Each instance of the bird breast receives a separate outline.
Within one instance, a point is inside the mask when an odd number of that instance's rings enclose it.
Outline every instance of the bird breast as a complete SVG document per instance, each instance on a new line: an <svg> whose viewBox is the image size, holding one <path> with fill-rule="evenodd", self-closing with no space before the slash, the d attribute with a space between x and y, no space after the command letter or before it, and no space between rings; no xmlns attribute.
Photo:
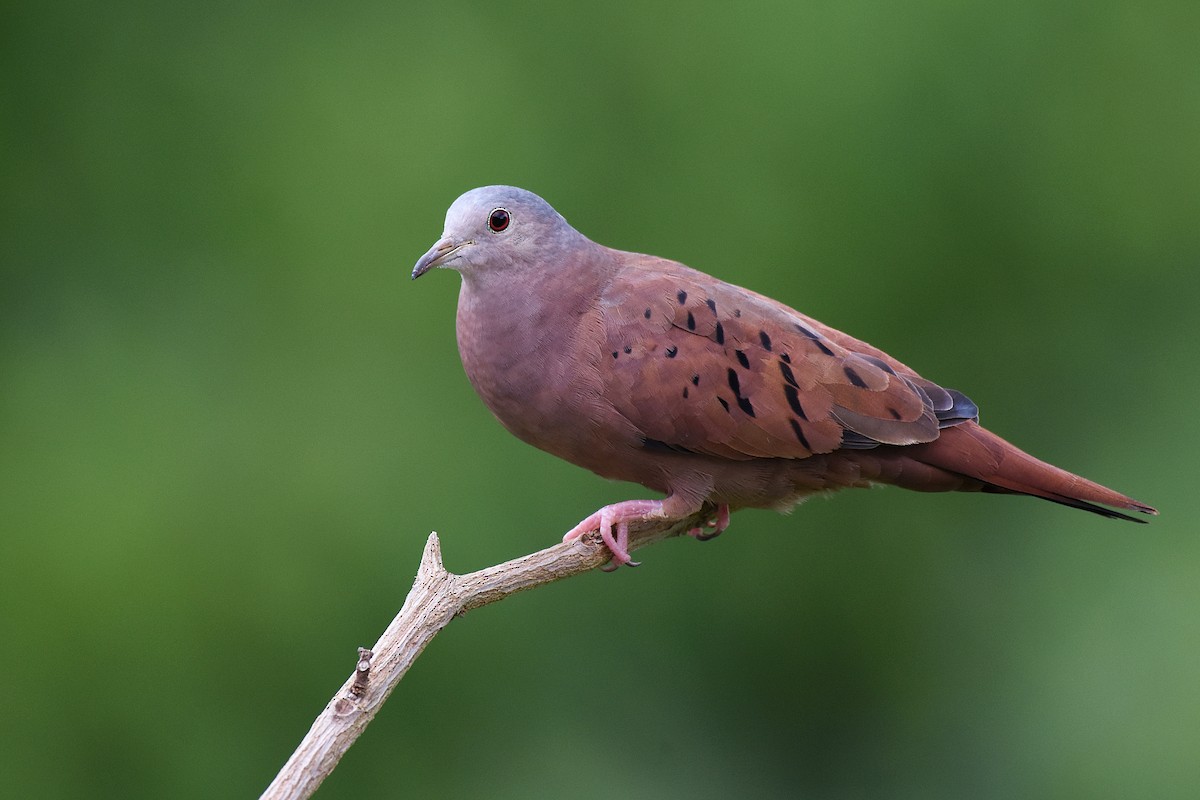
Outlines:
<svg viewBox="0 0 1200 800"><path fill-rule="evenodd" d="M608 426L585 423L618 415L601 401L602 390L595 342L602 322L596 301L598 290L550 276L549 287L532 293L523 281L488 281L464 277L457 314L457 340L464 369L475 390L494 415L510 432L528 443L574 463L593 469L593 457L598 449L608 449L623 436L598 436ZM612 425L630 427L624 420L614 420ZM630 441L637 437L631 429L627 434Z"/></svg>

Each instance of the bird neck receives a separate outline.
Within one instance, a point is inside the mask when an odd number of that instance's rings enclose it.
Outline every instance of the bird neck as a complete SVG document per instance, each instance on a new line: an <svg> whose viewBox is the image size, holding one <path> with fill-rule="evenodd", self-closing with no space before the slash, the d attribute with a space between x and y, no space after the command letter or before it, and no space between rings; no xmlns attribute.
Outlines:
<svg viewBox="0 0 1200 800"><path fill-rule="evenodd" d="M457 324L460 349L465 362L470 358L485 358L494 363L507 363L534 355L544 343L563 339L571 334L582 315L595 304L606 278L589 269L569 270L545 270L536 276L523 276L501 273L464 274L459 298Z"/></svg>

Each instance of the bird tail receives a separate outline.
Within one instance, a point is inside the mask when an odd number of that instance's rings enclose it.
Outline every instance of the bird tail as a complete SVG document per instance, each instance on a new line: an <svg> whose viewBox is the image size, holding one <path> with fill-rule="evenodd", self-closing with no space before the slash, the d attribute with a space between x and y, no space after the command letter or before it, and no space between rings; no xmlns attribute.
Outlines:
<svg viewBox="0 0 1200 800"><path fill-rule="evenodd" d="M978 481L961 487L987 492L1025 494L1112 518L1141 522L1147 521L1113 510L1109 506L1154 515L1158 513L1156 509L1101 485L1037 459L972 421L941 430L938 438L932 442L903 448L917 461Z"/></svg>

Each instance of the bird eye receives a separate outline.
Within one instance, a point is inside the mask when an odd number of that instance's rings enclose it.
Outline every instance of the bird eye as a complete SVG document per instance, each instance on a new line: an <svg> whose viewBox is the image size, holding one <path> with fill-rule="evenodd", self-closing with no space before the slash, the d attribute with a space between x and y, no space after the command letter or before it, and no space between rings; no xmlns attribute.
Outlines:
<svg viewBox="0 0 1200 800"><path fill-rule="evenodd" d="M502 208L497 208L492 210L488 218L488 226L491 231L497 233L504 231L509 226L511 219L509 212Z"/></svg>

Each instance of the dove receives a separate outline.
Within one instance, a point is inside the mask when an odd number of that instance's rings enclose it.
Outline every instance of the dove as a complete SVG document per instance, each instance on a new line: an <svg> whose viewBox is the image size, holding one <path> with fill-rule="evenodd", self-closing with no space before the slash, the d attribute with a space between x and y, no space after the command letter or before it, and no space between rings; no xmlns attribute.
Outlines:
<svg viewBox="0 0 1200 800"><path fill-rule="evenodd" d="M1033 496L1112 518L1143 522L1114 508L1154 515L1157 510L1108 488L1034 458L980 425L977 406L963 393L934 383L884 352L770 298L667 259L609 248L589 240L537 194L511 186L485 186L464 193L449 207L442 236L414 265L413 280L434 268L454 269L462 276L455 327L462 364L472 386L501 424L521 440L606 478L638 483L666 497L615 502L588 516L563 537L567 542L596 530L612 555L607 568L635 565L628 551L630 523L681 519L706 510L711 516L708 530L692 529L696 538L711 538L727 528L732 510L770 507L784 512L812 495L882 483L923 492L972 491Z"/></svg>

